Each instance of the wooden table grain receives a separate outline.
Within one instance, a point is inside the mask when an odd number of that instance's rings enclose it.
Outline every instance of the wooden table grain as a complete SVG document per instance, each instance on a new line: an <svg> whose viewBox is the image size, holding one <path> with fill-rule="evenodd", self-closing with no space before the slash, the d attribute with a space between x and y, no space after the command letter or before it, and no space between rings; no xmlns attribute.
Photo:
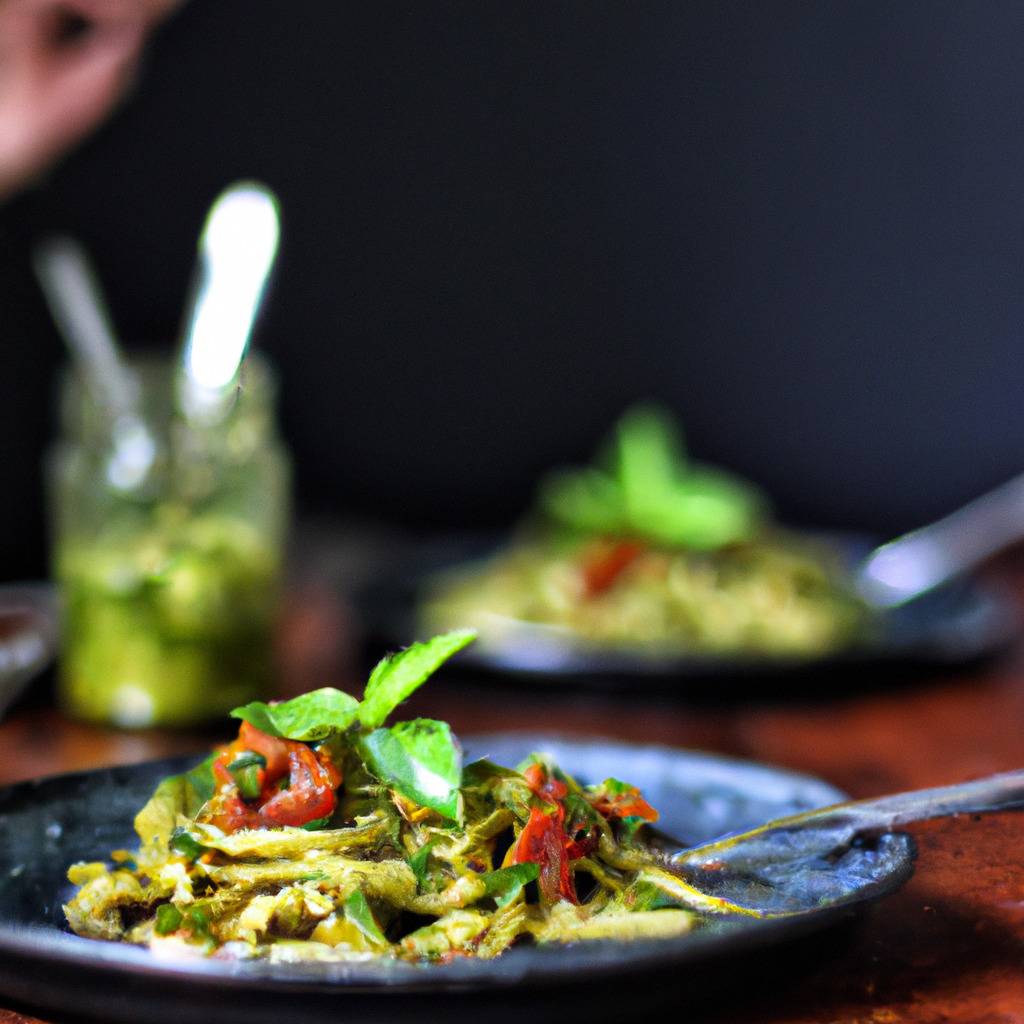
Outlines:
<svg viewBox="0 0 1024 1024"><path fill-rule="evenodd" d="M817 774L858 797L952 782L1024 766L1024 641L993 662L960 671L883 684L872 677L836 693L828 676L815 680L798 695L756 694L737 701L708 691L695 700L639 692L606 694L583 690L516 689L483 681L436 681L409 702L408 712L448 719L458 732L540 728L699 748L769 762ZM756 985L736 985L690 1020L747 1024L1024 1024L1024 815L1002 814L982 818L959 817L912 827L920 851L915 876L900 892L884 899L839 935L823 938L799 964L784 959ZM121 733L70 722L50 707L25 708L0 724L0 784L38 775L205 749L211 737L178 732ZM335 611L321 593L311 591L295 602L285 646L289 687L348 681L348 661L324 648L323 635ZM1024 564L1019 556L996 567L998 580L1024 594ZM0 1009L0 1024L42 1024L29 1008Z"/></svg>

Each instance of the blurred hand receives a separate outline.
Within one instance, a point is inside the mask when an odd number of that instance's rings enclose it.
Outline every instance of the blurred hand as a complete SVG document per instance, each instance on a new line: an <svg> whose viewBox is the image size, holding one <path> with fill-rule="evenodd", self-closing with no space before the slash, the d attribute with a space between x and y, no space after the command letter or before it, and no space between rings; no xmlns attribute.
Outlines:
<svg viewBox="0 0 1024 1024"><path fill-rule="evenodd" d="M148 32L179 0L0 0L0 199L41 170L93 128L108 113L130 83Z"/></svg>

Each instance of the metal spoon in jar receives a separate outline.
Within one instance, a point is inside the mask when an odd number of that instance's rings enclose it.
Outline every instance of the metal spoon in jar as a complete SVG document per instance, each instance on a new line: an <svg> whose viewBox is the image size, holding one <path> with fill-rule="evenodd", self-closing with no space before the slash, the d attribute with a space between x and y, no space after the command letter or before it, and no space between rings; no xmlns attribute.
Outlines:
<svg viewBox="0 0 1024 1024"><path fill-rule="evenodd" d="M122 359L97 277L83 248L70 237L54 237L38 245L33 254L34 268L54 319L75 360L93 402L109 420L111 451L106 466L107 483L116 490L126 492L143 490L158 456L158 444L138 409L138 383Z"/></svg>
<svg viewBox="0 0 1024 1024"><path fill-rule="evenodd" d="M1024 771L1018 770L956 785L907 792L885 797L844 803L776 820L753 830L674 853L666 860L669 867L683 882L681 898L701 912L768 918L814 914L862 900L874 890L881 891L909 876L914 852L909 838L891 830L905 824L947 816L1024 809Z"/></svg>
<svg viewBox="0 0 1024 1024"><path fill-rule="evenodd" d="M280 236L279 206L273 193L265 186L254 182L238 182L228 187L212 204L199 239L199 259L191 303L185 318L177 390L178 406L187 422L199 425L215 425L225 418L238 387L240 370L276 257Z"/></svg>

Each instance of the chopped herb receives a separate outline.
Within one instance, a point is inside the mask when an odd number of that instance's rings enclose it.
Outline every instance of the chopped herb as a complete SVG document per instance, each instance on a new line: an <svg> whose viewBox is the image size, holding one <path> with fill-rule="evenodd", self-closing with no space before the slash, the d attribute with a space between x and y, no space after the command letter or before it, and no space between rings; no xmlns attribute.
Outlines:
<svg viewBox="0 0 1024 1024"><path fill-rule="evenodd" d="M178 827L172 832L169 843L170 849L190 860L195 860L205 852L207 848L200 843L185 827Z"/></svg>
<svg viewBox="0 0 1024 1024"><path fill-rule="evenodd" d="M173 905L168 903L159 906L156 913L155 930L159 935L166 935L174 932L180 927L182 920L182 913Z"/></svg>

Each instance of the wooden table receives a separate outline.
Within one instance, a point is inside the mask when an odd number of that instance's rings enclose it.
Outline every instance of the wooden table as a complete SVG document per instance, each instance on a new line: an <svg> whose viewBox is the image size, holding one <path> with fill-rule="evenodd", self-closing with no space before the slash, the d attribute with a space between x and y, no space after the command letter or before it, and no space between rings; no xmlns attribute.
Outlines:
<svg viewBox="0 0 1024 1024"><path fill-rule="evenodd" d="M460 732L538 727L703 748L813 772L857 796L946 783L1024 766L1024 641L994 663L961 672L835 695L822 677L815 695L729 702L675 700L632 694L625 698L582 691L555 693L437 682L409 702L409 713L445 718ZM1024 1023L1024 816L1006 814L980 819L955 818L912 828L920 849L916 875L902 891L882 901L853 926L817 942L813 954L764 976L760 984L735 985L700 1019L765 1024L937 1024L941 1022ZM46 707L20 711L0 725L0 784L36 775L197 750L209 744L209 737L166 733L123 734L74 724ZM345 680L350 675L336 646L340 612L326 591L314 587L297 595L284 639L289 687ZM1024 561L1019 556L998 566L998 575L1024 595ZM0 1024L40 1024L26 1009L0 1011Z"/></svg>

